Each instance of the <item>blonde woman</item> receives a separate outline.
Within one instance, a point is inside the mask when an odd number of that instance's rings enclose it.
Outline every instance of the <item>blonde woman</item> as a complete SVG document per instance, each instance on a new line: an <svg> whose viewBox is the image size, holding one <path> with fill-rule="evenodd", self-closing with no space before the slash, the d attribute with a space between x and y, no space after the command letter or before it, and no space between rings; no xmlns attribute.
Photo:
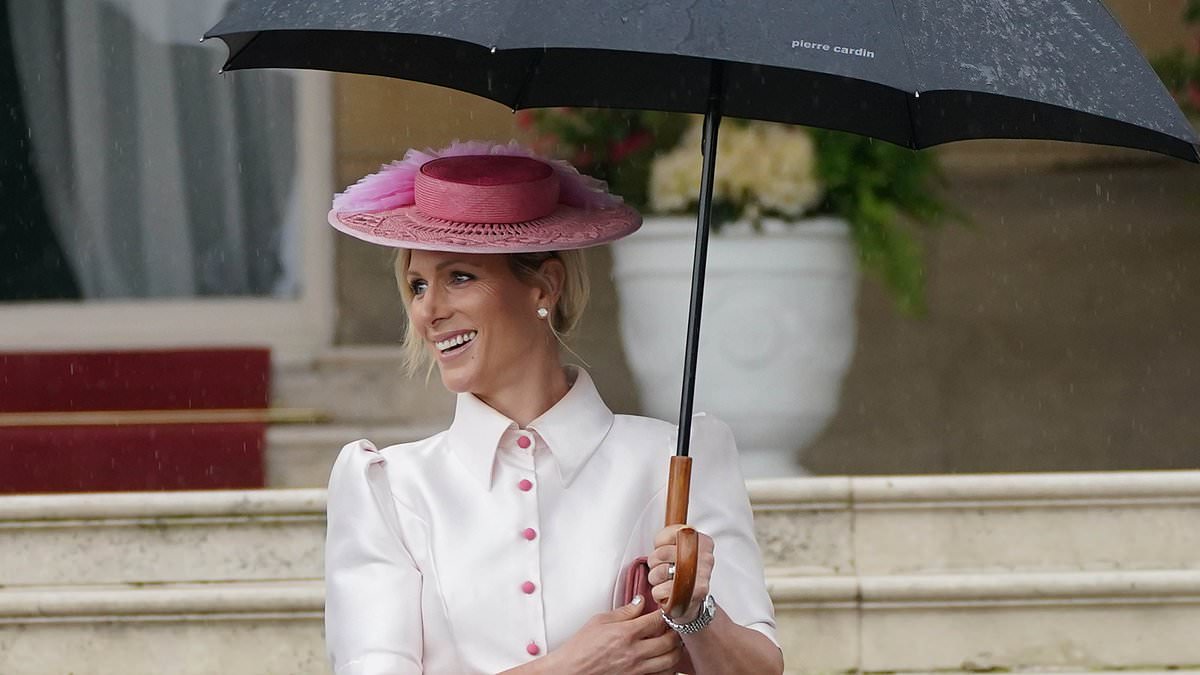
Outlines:
<svg viewBox="0 0 1200 675"><path fill-rule="evenodd" d="M667 616L657 608L672 590L675 529L661 527L674 426L655 419L613 414L603 403L586 371L561 363L560 340L576 326L588 298L581 250L627 235L642 223L637 212L565 163L545 160L514 144L461 143L437 152L413 152L337 196L329 222L341 232L400 250L396 270L409 323L404 349L415 372L435 365L445 386L459 396L450 429L424 440L380 449L363 439L343 447L330 477L326 561L326 640L337 675L395 675L413 673L670 673L682 666L697 673L782 673L783 664L731 431L716 419L699 415L693 423L692 526L700 532L701 552L693 598L681 616ZM653 596L620 603L622 580L637 557L648 557Z"/></svg>

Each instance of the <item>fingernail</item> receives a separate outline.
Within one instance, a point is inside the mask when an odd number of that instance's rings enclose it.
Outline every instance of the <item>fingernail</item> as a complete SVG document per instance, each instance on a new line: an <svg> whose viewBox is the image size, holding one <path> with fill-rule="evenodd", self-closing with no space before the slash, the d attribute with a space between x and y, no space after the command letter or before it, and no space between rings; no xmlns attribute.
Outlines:
<svg viewBox="0 0 1200 675"><path fill-rule="evenodd" d="M632 605L636 606L640 605L643 601L643 597L641 595L637 595L631 602Z"/></svg>

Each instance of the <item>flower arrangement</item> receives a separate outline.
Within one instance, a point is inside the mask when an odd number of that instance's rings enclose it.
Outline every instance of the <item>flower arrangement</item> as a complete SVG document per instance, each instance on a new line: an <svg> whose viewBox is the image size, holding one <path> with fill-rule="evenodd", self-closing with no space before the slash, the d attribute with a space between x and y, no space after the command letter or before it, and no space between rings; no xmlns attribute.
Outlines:
<svg viewBox="0 0 1200 675"><path fill-rule="evenodd" d="M795 222L812 215L830 214L843 218L850 226L862 266L880 276L893 295L901 312L920 315L924 310L922 249L911 233L916 228L937 226L946 219L963 220L942 202L935 189L939 173L934 156L855 135L775 123L725 119L719 135L713 206L713 228L738 220L759 223L765 217ZM657 112L575 108L523 110L517 120L539 152L568 159L583 172L608 182L611 188L636 207L650 213L695 213L701 172L701 120L695 116Z"/></svg>
<svg viewBox="0 0 1200 675"><path fill-rule="evenodd" d="M751 123L728 127L718 138L718 159L714 180L714 201L739 212L738 217L756 224L765 216L794 221L813 210L825 193L816 170L816 150L812 137L799 127L769 123ZM676 146L652 159L649 188L649 205L652 211L664 213L685 211L695 203L701 172L702 120L696 119Z"/></svg>

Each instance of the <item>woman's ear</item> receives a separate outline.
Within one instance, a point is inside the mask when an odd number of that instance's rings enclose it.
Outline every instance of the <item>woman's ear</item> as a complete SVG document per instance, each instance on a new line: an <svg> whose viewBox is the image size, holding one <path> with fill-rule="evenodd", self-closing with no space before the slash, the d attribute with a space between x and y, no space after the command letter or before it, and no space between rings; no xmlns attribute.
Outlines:
<svg viewBox="0 0 1200 675"><path fill-rule="evenodd" d="M539 280L538 286L540 293L538 298L539 306L543 306L553 311L557 304L562 292L566 274L565 266L559 258L549 258L541 263L538 276Z"/></svg>

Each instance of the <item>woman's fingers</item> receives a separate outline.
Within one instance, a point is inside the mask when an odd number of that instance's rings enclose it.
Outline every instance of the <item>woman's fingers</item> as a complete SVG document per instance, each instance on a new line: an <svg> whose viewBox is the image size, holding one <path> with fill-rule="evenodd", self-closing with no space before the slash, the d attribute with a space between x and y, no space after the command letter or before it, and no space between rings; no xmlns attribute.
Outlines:
<svg viewBox="0 0 1200 675"><path fill-rule="evenodd" d="M675 544L675 534L681 526L670 526L661 530L656 540L655 548L647 558L647 563L653 571L656 567L662 565L665 571L667 565L676 562L677 556L677 548ZM714 540L709 536L698 532L698 551L701 557L714 555L715 548ZM670 538L659 543L663 536L667 531L671 534Z"/></svg>
<svg viewBox="0 0 1200 675"><path fill-rule="evenodd" d="M673 666L677 664L683 656L681 648L674 653L654 658L645 662L642 667L651 669L643 671L657 675L675 675L677 672Z"/></svg>
<svg viewBox="0 0 1200 675"><path fill-rule="evenodd" d="M651 568L648 578L651 588L653 599L661 604L669 596L675 580L668 574L669 564L664 563ZM696 578L693 595L701 600L706 596L710 589L710 581L715 561L714 556L702 552L698 560Z"/></svg>
<svg viewBox="0 0 1200 675"><path fill-rule="evenodd" d="M667 627L660 613L654 612L634 619L636 643L632 646L637 662L636 672L653 674L662 673L675 673L671 668L681 659L683 639L674 631Z"/></svg>
<svg viewBox="0 0 1200 675"><path fill-rule="evenodd" d="M661 607L669 601L673 589L674 577L670 574L671 566L676 563L677 556L676 537L682 525L673 525L662 528L655 536L655 548L646 560L650 568L648 579L651 586L651 597ZM698 612L701 605L710 590L711 575L715 565L715 542L711 537L698 531L698 551L695 581L692 592L692 597L688 599L686 615L693 616Z"/></svg>
<svg viewBox="0 0 1200 675"><path fill-rule="evenodd" d="M658 531L655 536L653 544L656 547L674 543L678 530L687 526L683 524L675 524L666 526Z"/></svg>
<svg viewBox="0 0 1200 675"><path fill-rule="evenodd" d="M669 570L674 563L664 562L651 568L648 576L648 580L651 586L657 585L669 581L673 578Z"/></svg>
<svg viewBox="0 0 1200 675"><path fill-rule="evenodd" d="M683 524L667 525L658 531L654 537L653 546L657 548L672 544L676 541L678 531L684 527L690 526ZM713 540L709 536L702 533L698 533L701 541L702 551L705 546L711 551L713 547Z"/></svg>
<svg viewBox="0 0 1200 675"><path fill-rule="evenodd" d="M670 635L662 636L670 639L655 645L662 649L641 661L639 671L645 673L676 672L671 668L678 663L682 656L683 651L681 639L672 630ZM658 638L646 641L647 642L658 642Z"/></svg>
<svg viewBox="0 0 1200 675"><path fill-rule="evenodd" d="M676 558L676 547L672 539L672 543L656 547L647 559L647 563L652 569L659 565L664 565L675 562Z"/></svg>
<svg viewBox="0 0 1200 675"><path fill-rule="evenodd" d="M631 624L633 637L637 640L642 640L659 636L665 631L670 631L659 611L653 611L632 620Z"/></svg>
<svg viewBox="0 0 1200 675"><path fill-rule="evenodd" d="M673 589L673 581L667 581L667 582L651 586L651 594L654 601L661 606L667 602Z"/></svg>
<svg viewBox="0 0 1200 675"><path fill-rule="evenodd" d="M673 630L666 628L662 634L643 640L640 646L642 650L641 654L645 658L650 658L663 655L681 647L683 643L680 635Z"/></svg>

